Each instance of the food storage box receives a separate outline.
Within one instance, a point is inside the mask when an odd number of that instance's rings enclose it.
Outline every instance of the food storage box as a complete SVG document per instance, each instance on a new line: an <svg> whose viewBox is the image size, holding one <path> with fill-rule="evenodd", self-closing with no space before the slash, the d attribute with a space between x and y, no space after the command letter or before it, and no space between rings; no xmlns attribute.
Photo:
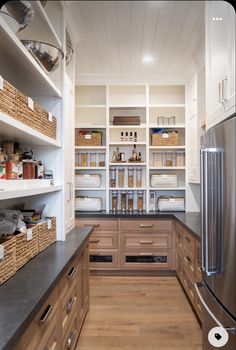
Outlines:
<svg viewBox="0 0 236 350"><path fill-rule="evenodd" d="M159 212L160 211L185 211L185 202L184 197L165 197L159 196L157 204Z"/></svg>
<svg viewBox="0 0 236 350"><path fill-rule="evenodd" d="M174 146L179 145L179 135L177 131L169 131L168 133L164 132L158 133L154 133L150 136L152 136L152 146Z"/></svg>
<svg viewBox="0 0 236 350"><path fill-rule="evenodd" d="M150 184L151 182L151 187L159 188L174 187L172 188L177 187L178 183L177 182L177 174L152 174Z"/></svg>
<svg viewBox="0 0 236 350"><path fill-rule="evenodd" d="M75 210L80 211L101 211L102 209L102 198L98 197L99 198L85 197L79 197L75 199Z"/></svg>
<svg viewBox="0 0 236 350"><path fill-rule="evenodd" d="M102 132L96 131L90 131L80 130L76 130L75 135L75 145L78 146L101 146L102 144Z"/></svg>
<svg viewBox="0 0 236 350"><path fill-rule="evenodd" d="M101 185L101 175L99 174L76 174L75 177L75 187L78 188L99 188Z"/></svg>

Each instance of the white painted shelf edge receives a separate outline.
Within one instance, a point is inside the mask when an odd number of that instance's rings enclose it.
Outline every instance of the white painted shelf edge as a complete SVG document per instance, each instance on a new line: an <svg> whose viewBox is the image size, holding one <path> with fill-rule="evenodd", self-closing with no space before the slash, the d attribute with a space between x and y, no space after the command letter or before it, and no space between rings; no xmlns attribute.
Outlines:
<svg viewBox="0 0 236 350"><path fill-rule="evenodd" d="M75 108L83 109L81 108L106 108L106 105L100 104L102 105L84 104L77 104L76 103Z"/></svg>
<svg viewBox="0 0 236 350"><path fill-rule="evenodd" d="M149 146L149 149L185 149L186 147L187 146L182 146L182 145L180 146Z"/></svg>
<svg viewBox="0 0 236 350"><path fill-rule="evenodd" d="M143 128L144 129L146 128L146 124L134 125L111 125L110 123L109 128L112 129L132 129L130 128L135 129L139 129Z"/></svg>
<svg viewBox="0 0 236 350"><path fill-rule="evenodd" d="M106 170L106 167L74 167L75 170Z"/></svg>
<svg viewBox="0 0 236 350"><path fill-rule="evenodd" d="M94 124L87 124L89 123L83 124L75 123L75 128L80 129L105 129L106 127L106 125L104 124L99 125L98 123L98 125Z"/></svg>
<svg viewBox="0 0 236 350"><path fill-rule="evenodd" d="M162 128L169 129L167 128L175 129L186 128L186 125L184 124L171 124L173 125L168 124L158 125L159 124L150 123L149 126L149 128Z"/></svg>
<svg viewBox="0 0 236 350"><path fill-rule="evenodd" d="M43 194L50 193L54 192L59 191L62 189L62 186L48 186L50 187L45 187L39 188L41 187L35 188L21 189L17 190L13 189L14 190L0 190L0 200L4 200L9 199L18 198L30 196Z"/></svg>
<svg viewBox="0 0 236 350"><path fill-rule="evenodd" d="M149 187L150 191L184 191L187 189L184 187L169 187L163 188Z"/></svg>
<svg viewBox="0 0 236 350"><path fill-rule="evenodd" d="M168 167L160 167L150 166L149 169L152 170L185 170L186 168L185 166L181 167L174 167L176 166Z"/></svg>
<svg viewBox="0 0 236 350"><path fill-rule="evenodd" d="M145 142L137 142L131 141L133 142L118 141L117 142L115 141L113 142L109 142L109 145L125 145L123 146L128 145L133 145L131 146L136 145L145 145L148 144L144 141Z"/></svg>
<svg viewBox="0 0 236 350"><path fill-rule="evenodd" d="M75 191L106 191L106 188L81 188L75 187Z"/></svg>
<svg viewBox="0 0 236 350"><path fill-rule="evenodd" d="M109 165L112 166L132 166L130 167L135 166L146 166L146 163L144 163L138 162L140 163L134 162L130 162L120 163L116 163L110 162Z"/></svg>
<svg viewBox="0 0 236 350"><path fill-rule="evenodd" d="M47 136L46 136L34 129L26 125L7 115L1 112L0 113L0 126L2 127L6 127L7 129L7 135L8 133L15 137L24 142L28 142L31 144L41 145L45 145L54 146L59 148L61 147L60 142L59 144L57 140L52 139ZM2 132L1 127L0 129L0 135Z"/></svg>
<svg viewBox="0 0 236 350"><path fill-rule="evenodd" d="M105 150L106 148L106 146L75 146L75 150L85 150L83 149L88 150L94 150L92 149L97 150Z"/></svg>

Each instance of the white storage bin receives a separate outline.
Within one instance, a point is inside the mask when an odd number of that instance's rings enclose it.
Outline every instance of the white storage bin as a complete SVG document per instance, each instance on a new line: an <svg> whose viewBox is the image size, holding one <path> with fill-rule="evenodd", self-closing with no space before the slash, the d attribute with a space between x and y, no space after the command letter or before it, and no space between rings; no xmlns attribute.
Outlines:
<svg viewBox="0 0 236 350"><path fill-rule="evenodd" d="M99 188L101 185L101 175L99 174L76 174L75 177L75 187L78 188Z"/></svg>
<svg viewBox="0 0 236 350"><path fill-rule="evenodd" d="M101 211L102 209L102 198L98 197L99 198L83 197L79 197L75 199L75 210L78 211Z"/></svg>
<svg viewBox="0 0 236 350"><path fill-rule="evenodd" d="M185 211L185 202L183 197L159 197L157 204L159 212L160 211Z"/></svg>
<svg viewBox="0 0 236 350"><path fill-rule="evenodd" d="M173 187L177 187L177 174L152 174L151 177L151 187L160 188Z"/></svg>

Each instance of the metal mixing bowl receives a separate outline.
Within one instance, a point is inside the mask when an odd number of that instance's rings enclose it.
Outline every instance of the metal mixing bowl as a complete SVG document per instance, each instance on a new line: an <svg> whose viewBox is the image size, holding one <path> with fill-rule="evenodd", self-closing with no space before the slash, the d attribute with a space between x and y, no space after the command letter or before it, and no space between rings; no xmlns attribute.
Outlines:
<svg viewBox="0 0 236 350"><path fill-rule="evenodd" d="M32 20L34 16L34 10L31 4L27 1L20 0L18 1L9 1L4 4L1 8L1 15L7 23L15 33L23 29L28 26L28 25Z"/></svg>

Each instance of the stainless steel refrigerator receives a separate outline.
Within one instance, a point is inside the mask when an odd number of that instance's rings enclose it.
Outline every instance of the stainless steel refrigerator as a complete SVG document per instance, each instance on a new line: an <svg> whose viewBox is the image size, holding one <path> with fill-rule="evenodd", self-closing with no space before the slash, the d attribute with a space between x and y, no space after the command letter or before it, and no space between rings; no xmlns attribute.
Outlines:
<svg viewBox="0 0 236 350"><path fill-rule="evenodd" d="M202 304L203 314L203 350L217 349L208 341L208 332L214 327L222 327L226 330L229 337L227 344L220 348L227 350L236 350L236 219L236 188L235 184L236 174L236 117L235 113L232 117L208 130L201 140L201 203L202 225L202 252L201 257L203 282L195 284L196 290ZM215 334L215 337L221 338L220 334Z"/></svg>

